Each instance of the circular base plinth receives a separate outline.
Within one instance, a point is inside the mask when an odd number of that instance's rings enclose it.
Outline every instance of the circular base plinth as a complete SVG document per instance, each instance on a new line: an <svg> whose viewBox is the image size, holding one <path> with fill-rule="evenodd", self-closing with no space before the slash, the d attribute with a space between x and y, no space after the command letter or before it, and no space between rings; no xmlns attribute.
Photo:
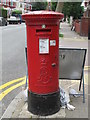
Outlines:
<svg viewBox="0 0 90 120"><path fill-rule="evenodd" d="M30 91L30 93L28 90L28 110L32 113L36 115L39 115L44 116L53 114L59 111L60 109L60 91L54 92L56 93L48 94L44 95L36 94Z"/></svg>

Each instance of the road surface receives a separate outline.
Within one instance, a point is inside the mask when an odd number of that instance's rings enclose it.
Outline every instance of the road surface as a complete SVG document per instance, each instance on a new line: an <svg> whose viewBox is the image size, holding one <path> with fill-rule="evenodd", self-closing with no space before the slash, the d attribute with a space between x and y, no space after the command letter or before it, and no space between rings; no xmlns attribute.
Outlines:
<svg viewBox="0 0 90 120"><path fill-rule="evenodd" d="M5 27L2 27L2 83L0 81L0 84L5 84L6 83L12 80L20 78L25 76L26 72L25 69L26 71L25 64L25 49L24 51L25 47L25 25L23 24L21 25L9 25ZM22 86L21 86L7 94L2 100L2 114L6 109L7 107L18 93L22 90ZM14 85L18 83L15 83L11 85L2 90L3 91L9 88L9 87Z"/></svg>

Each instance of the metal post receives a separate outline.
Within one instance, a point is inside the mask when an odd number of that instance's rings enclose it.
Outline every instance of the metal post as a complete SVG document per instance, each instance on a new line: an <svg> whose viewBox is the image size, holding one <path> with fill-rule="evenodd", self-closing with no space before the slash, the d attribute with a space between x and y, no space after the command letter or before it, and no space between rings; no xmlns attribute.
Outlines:
<svg viewBox="0 0 90 120"><path fill-rule="evenodd" d="M82 80L83 79L80 80L79 91L81 90Z"/></svg>
<svg viewBox="0 0 90 120"><path fill-rule="evenodd" d="M28 66L27 53L27 40L26 31L25 34L25 52L26 64L26 81L25 88L27 88L28 82Z"/></svg>
<svg viewBox="0 0 90 120"><path fill-rule="evenodd" d="M84 68L83 71L83 79L82 77L83 81L83 103L85 103L85 93L84 82Z"/></svg>
<svg viewBox="0 0 90 120"><path fill-rule="evenodd" d="M28 74L27 61L27 48L25 46L25 51L26 63L26 81L25 88L27 88L28 80Z"/></svg>
<svg viewBox="0 0 90 120"><path fill-rule="evenodd" d="M89 24L90 26L90 21L88 19L88 40L90 40L90 27Z"/></svg>

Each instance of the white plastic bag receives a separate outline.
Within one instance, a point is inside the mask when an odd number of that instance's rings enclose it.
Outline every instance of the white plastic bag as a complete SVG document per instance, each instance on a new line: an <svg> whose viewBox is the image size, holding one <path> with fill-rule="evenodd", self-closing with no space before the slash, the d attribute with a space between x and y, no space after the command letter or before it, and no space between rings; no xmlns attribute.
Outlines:
<svg viewBox="0 0 90 120"><path fill-rule="evenodd" d="M68 110L73 110L71 111L75 110L75 107L69 104L70 100L69 94L66 90L65 92L64 89L60 87L60 98L61 108L64 109L67 107ZM71 92L72 92L72 91L71 90Z"/></svg>
<svg viewBox="0 0 90 120"><path fill-rule="evenodd" d="M66 104L70 102L69 94L68 93L64 91L64 89L60 87L60 98L61 106L63 106L68 105Z"/></svg>
<svg viewBox="0 0 90 120"><path fill-rule="evenodd" d="M80 96L76 90L72 89L70 89L69 94L73 95L75 97L80 97Z"/></svg>
<svg viewBox="0 0 90 120"><path fill-rule="evenodd" d="M67 104L67 109L71 111L75 110L75 107L69 104Z"/></svg>

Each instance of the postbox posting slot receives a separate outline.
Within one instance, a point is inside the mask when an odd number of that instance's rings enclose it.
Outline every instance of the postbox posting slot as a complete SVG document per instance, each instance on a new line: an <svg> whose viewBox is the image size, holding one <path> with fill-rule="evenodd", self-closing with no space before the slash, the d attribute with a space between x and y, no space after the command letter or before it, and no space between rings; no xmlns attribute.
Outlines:
<svg viewBox="0 0 90 120"><path fill-rule="evenodd" d="M51 34L51 29L36 29L36 34L38 35L47 34Z"/></svg>

